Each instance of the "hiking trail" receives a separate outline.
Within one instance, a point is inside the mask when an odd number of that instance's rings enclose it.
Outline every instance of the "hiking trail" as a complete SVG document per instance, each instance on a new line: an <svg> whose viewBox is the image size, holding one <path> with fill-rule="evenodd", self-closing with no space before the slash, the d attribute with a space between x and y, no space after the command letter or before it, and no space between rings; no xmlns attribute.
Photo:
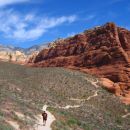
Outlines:
<svg viewBox="0 0 130 130"><path fill-rule="evenodd" d="M56 120L54 116L54 115L51 114L47 109L48 106L46 105L44 105L42 109L42 111L46 111L46 112L48 116L48 117L45 127L43 124L43 120L42 115L39 115L37 118L37 124L35 126L35 130L52 130L51 126L54 121ZM53 105L53 108L58 108L64 109L77 108L81 107L81 105L73 105L75 106L68 105L64 107L62 107L57 104L56 105L55 107ZM69 100L77 100L82 101L89 100L94 97L98 96L98 91L94 91L96 92L91 96L90 96L86 99L73 99L73 98ZM92 84L97 88L100 87L96 84L98 83L98 79L96 82L92 81L91 81L87 79Z"/></svg>
<svg viewBox="0 0 130 130"><path fill-rule="evenodd" d="M35 126L35 130L52 130L51 126L52 124L55 120L54 114L53 116L47 109L48 106L46 105L44 105L42 109L42 111L46 111L46 112L48 116L48 118L45 126L43 126L43 120L42 115L39 115L38 118L37 124Z"/></svg>

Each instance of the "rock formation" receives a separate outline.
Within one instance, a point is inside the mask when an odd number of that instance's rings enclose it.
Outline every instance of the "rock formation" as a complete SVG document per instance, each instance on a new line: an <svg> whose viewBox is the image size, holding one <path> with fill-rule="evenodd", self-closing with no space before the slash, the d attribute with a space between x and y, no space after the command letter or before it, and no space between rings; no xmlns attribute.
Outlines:
<svg viewBox="0 0 130 130"><path fill-rule="evenodd" d="M7 52L9 51L0 51L0 59L4 61L8 61L15 62L24 63L26 59L26 56L23 52L19 51Z"/></svg>
<svg viewBox="0 0 130 130"><path fill-rule="evenodd" d="M103 78L107 78L116 83L116 88L113 84L113 92L117 93L118 90L118 95L123 95L125 98L127 92L130 91L130 31L120 27L118 27L113 23L108 23L100 27L96 27L92 29L84 31L83 33L74 36L69 38L57 41L54 45L47 49L43 49L40 53L28 61L29 64L36 67L65 67L73 69L77 69L81 71L97 75L99 77ZM117 87L118 84L119 87Z"/></svg>

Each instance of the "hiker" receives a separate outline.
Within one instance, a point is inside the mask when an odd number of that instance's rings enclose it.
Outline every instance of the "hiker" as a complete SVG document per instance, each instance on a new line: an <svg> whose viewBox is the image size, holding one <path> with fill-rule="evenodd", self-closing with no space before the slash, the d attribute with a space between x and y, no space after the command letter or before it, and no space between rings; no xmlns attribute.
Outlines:
<svg viewBox="0 0 130 130"><path fill-rule="evenodd" d="M45 126L46 125L47 117L47 113L45 111L42 113L43 121L43 125Z"/></svg>

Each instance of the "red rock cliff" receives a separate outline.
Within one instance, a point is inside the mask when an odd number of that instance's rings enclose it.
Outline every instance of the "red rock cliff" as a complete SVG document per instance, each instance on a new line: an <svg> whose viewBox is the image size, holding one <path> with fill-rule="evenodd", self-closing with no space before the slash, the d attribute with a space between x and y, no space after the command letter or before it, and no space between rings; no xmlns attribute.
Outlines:
<svg viewBox="0 0 130 130"><path fill-rule="evenodd" d="M130 89L130 31L127 30L123 28L118 27L113 23L108 23L103 26L99 27L96 27L90 30L86 30L85 32L66 39L60 40L55 43L49 49L45 49L40 52L33 60L33 63L30 59L29 61L33 66L42 67L49 67L53 66L58 67L64 67L77 68L82 71L87 72L98 75L99 77L103 77L107 78L111 80L115 83L118 83L120 90L117 95L122 95L126 96L126 94ZM116 87L112 89L112 91L116 91ZM130 93L129 96L130 98Z"/></svg>

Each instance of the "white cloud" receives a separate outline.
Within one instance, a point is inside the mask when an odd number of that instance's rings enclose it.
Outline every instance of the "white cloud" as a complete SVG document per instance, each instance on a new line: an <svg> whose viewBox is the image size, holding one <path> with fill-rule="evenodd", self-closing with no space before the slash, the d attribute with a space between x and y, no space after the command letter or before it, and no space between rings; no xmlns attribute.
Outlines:
<svg viewBox="0 0 130 130"><path fill-rule="evenodd" d="M29 0L0 0L0 7L3 6L9 5L17 3L26 2L31 1Z"/></svg>
<svg viewBox="0 0 130 130"><path fill-rule="evenodd" d="M21 41L30 40L36 39L40 37L51 28L58 26L65 23L70 23L74 22L77 18L77 16L73 15L69 16L53 17L40 17L32 13L24 15L17 13L12 10L7 10L9 11L2 10L4 11L0 11L0 31L4 37L13 39L18 40L23 40Z"/></svg>

